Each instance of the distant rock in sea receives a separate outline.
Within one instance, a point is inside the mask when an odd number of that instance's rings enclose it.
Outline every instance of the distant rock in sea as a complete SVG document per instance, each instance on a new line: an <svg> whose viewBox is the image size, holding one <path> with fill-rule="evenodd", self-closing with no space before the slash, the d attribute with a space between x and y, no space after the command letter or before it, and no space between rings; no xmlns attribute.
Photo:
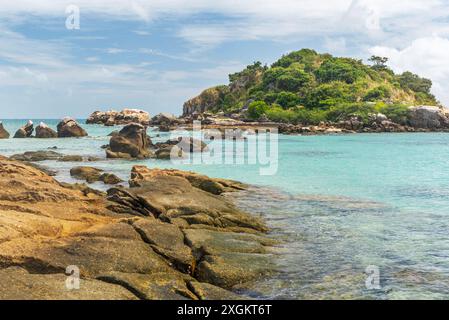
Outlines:
<svg viewBox="0 0 449 320"><path fill-rule="evenodd" d="M46 123L41 122L36 128L36 138L57 138L58 136L57 132L52 129L45 124Z"/></svg>
<svg viewBox="0 0 449 320"><path fill-rule="evenodd" d="M14 138L28 138L32 136L34 130L34 126L32 121L30 119L27 124L22 127L18 129L14 136Z"/></svg>
<svg viewBox="0 0 449 320"><path fill-rule="evenodd" d="M9 132L5 129L2 122L0 120L0 139L8 139L10 136Z"/></svg>
<svg viewBox="0 0 449 320"><path fill-rule="evenodd" d="M69 117L65 117L58 125L57 128L58 138L75 137L84 137L88 135L86 131L73 119Z"/></svg>
<svg viewBox="0 0 449 320"><path fill-rule="evenodd" d="M100 111L96 111L90 115L88 119L86 120L86 124L102 124L106 126L122 125L126 125L132 123L138 123L147 126L150 122L150 116L148 112L142 110L136 109L125 109L121 111L112 110L104 112Z"/></svg>

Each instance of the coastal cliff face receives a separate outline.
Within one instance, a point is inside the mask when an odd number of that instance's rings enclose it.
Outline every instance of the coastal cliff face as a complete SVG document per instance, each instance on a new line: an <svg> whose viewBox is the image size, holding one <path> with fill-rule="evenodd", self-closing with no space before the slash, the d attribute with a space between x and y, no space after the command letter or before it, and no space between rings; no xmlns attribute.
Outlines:
<svg viewBox="0 0 449 320"><path fill-rule="evenodd" d="M229 91L228 87L224 86L218 86L216 87L210 88L203 91L199 96L195 97L184 103L183 108L183 116L187 116L191 115L195 113L203 113L207 111L213 110L219 106L222 100Z"/></svg>
<svg viewBox="0 0 449 320"><path fill-rule="evenodd" d="M24 163L0 157L0 288L0 299L236 299L241 298L230 291L234 285L273 273L270 250L273 242L262 234L267 230L262 222L237 208L218 193L244 188L240 184L224 180L216 180L190 173L178 171L150 170L145 167L134 167L130 184L133 188L111 188L106 195L82 185L61 184L43 172ZM70 265L79 268L81 280L79 290L70 290L65 287L67 276L65 272Z"/></svg>

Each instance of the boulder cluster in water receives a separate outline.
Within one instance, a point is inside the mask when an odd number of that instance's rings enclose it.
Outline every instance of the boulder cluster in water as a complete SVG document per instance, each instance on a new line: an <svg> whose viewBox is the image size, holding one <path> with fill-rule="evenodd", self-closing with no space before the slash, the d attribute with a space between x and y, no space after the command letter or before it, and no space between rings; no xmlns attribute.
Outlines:
<svg viewBox="0 0 449 320"><path fill-rule="evenodd" d="M16 131L14 138L39 138L43 139L56 138L79 137L84 137L88 135L86 131L73 119L69 117L65 117L57 126L57 131L53 130L49 126L42 122L35 128L34 123L30 120L23 126ZM0 139L6 139L10 138L10 134L4 127L2 122L0 122ZM35 136L32 135L35 131Z"/></svg>
<svg viewBox="0 0 449 320"><path fill-rule="evenodd" d="M169 140L163 143L153 144L150 137L146 134L146 127L137 123L130 123L121 130L110 135L111 137L109 145L106 146L106 157L112 159L143 159L147 158L170 159L171 154L175 154L181 159L185 153L201 152L206 150L207 146L204 142L188 137L180 138L173 140Z"/></svg>

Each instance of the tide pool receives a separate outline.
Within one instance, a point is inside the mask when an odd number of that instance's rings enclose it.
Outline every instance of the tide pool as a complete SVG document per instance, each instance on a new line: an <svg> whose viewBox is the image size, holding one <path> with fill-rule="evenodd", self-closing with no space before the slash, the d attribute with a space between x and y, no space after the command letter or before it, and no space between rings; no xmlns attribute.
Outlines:
<svg viewBox="0 0 449 320"><path fill-rule="evenodd" d="M439 133L395 134L361 134L334 136L279 136L279 168L274 176L261 176L257 165L183 165L157 160L134 161L106 160L104 151L101 146L108 143L110 132L119 128L84 124L81 119L80 124L89 132L89 137L78 139L14 139L0 140L0 154L8 155L57 147L57 152L70 155L76 154L101 157L101 161L83 164L48 161L41 163L58 171L57 180L75 182L69 175L70 168L77 165L91 165L116 174L124 180L128 179L132 166L138 164L163 168L170 167L200 172L211 176L238 180L256 186L237 196L237 203L250 212L262 215L273 229L272 236L285 241L278 247L280 273L271 279L263 279L241 290L256 297L293 299L314 298L365 298L370 299L449 298L449 134ZM366 268L375 266L379 269L380 289L368 289ZM4 126L12 135L27 120L3 120ZM148 132L155 142L168 140L168 133L155 137L159 133L149 128ZM44 120L51 127L56 128L57 120ZM99 183L92 186L104 189L104 185ZM41 121L33 120L36 126Z"/></svg>

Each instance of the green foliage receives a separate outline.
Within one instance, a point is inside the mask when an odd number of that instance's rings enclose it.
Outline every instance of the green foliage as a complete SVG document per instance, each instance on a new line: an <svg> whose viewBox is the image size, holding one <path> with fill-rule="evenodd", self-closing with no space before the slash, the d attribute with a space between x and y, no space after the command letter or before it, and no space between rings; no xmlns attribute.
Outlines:
<svg viewBox="0 0 449 320"><path fill-rule="evenodd" d="M329 107L348 102L354 100L351 96L350 86L345 83L341 82L330 82L332 83L323 84L309 91L309 92L303 101L304 105L309 108L315 108L328 109Z"/></svg>
<svg viewBox="0 0 449 320"><path fill-rule="evenodd" d="M432 82L410 72L397 75L387 67L387 58L374 56L369 59L372 65L366 65L360 60L335 57L328 54L321 54L309 49L302 49L285 55L270 67L264 66L259 61L248 66L242 71L229 75L230 85L219 87L217 100L217 91L212 90L210 99L205 96L206 104L215 103L211 111L239 112L250 100L254 101L249 106L247 114L249 118L256 120L265 115L273 121L308 124L316 124L322 121L338 121L352 116L356 116L366 121L376 113L383 113L395 122L404 123L407 116L407 106L403 103L437 105L436 99L431 93Z"/></svg>
<svg viewBox="0 0 449 320"><path fill-rule="evenodd" d="M264 114L266 113L269 108L269 106L263 101L255 101L251 103L248 108L248 115L250 119L257 120Z"/></svg>
<svg viewBox="0 0 449 320"><path fill-rule="evenodd" d="M364 98L364 101L377 101L382 100L391 96L391 91L388 87L384 86L380 86L368 91Z"/></svg>
<svg viewBox="0 0 449 320"><path fill-rule="evenodd" d="M412 90L413 91L417 93L423 93L430 94L430 92L432 85L432 81L428 79L419 77L419 76L410 72L404 72L403 74L398 76L399 84L400 82L401 87Z"/></svg>
<svg viewBox="0 0 449 320"><path fill-rule="evenodd" d="M263 86L265 90L276 90L296 92L303 86L311 81L311 75L304 71L300 64L295 63L287 67L275 67L268 70L264 73L263 80Z"/></svg>
<svg viewBox="0 0 449 320"><path fill-rule="evenodd" d="M300 63L304 68L305 72L312 72L316 67L322 59L322 55L319 55L316 51L309 49L304 49L292 52L286 55L282 56L282 58L275 62L272 66L272 68L280 67L287 68L291 65L295 63Z"/></svg>
<svg viewBox="0 0 449 320"><path fill-rule="evenodd" d="M286 109L294 107L298 105L300 101L297 95L291 92L286 92L284 91L277 94L273 94L275 95L269 97L275 97L275 100L271 103L275 103Z"/></svg>
<svg viewBox="0 0 449 320"><path fill-rule="evenodd" d="M359 79L367 76L368 74L366 66L364 66L362 62L353 59L345 58L331 58L326 60L315 73L318 82L322 83L326 83L334 81L340 81L345 82L349 84L353 83Z"/></svg>
<svg viewBox="0 0 449 320"><path fill-rule="evenodd" d="M327 117L327 111L318 109L310 110L303 108L298 107L286 110L278 105L274 105L266 111L266 115L271 121L284 123L303 124L309 124L316 125L323 121L326 121Z"/></svg>
<svg viewBox="0 0 449 320"><path fill-rule="evenodd" d="M389 60L387 57L382 57L373 55L368 61L372 62L374 64L372 67L373 69L378 71L387 70L389 69L386 64Z"/></svg>
<svg viewBox="0 0 449 320"><path fill-rule="evenodd" d="M394 122L400 124L406 124L409 111L408 106L409 108L409 106L401 104L388 104L380 103L375 106L375 110L377 113L381 113L385 115Z"/></svg>
<svg viewBox="0 0 449 320"><path fill-rule="evenodd" d="M266 70L266 66L262 66L262 64L260 61L256 61L251 65L247 66L243 71L232 74L229 75L229 80L231 83L236 81L243 77L247 77L252 76L256 73L258 72L262 72Z"/></svg>

